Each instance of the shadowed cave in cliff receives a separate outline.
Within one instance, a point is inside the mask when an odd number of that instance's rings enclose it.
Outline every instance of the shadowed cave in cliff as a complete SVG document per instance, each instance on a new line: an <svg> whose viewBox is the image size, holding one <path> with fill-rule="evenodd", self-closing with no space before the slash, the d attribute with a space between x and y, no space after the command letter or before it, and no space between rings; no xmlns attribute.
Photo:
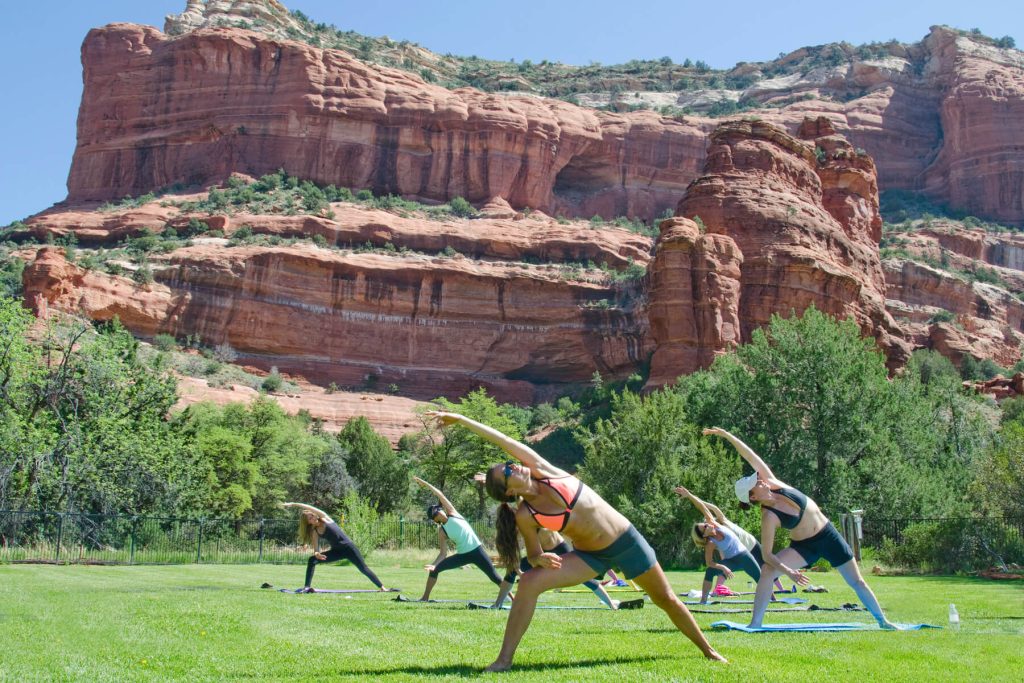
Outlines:
<svg viewBox="0 0 1024 683"><path fill-rule="evenodd" d="M615 189L622 184L621 179L613 166L609 165L607 159L594 156L581 155L572 158L556 177L553 189L554 196L565 203L575 205L585 200ZM619 212L613 215L621 215L625 213L624 205ZM615 216L604 216L607 218Z"/></svg>

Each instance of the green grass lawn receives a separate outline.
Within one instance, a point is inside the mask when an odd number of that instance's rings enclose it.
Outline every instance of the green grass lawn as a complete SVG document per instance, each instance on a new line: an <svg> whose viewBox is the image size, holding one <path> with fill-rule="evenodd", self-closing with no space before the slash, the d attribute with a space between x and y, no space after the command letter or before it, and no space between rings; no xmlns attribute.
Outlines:
<svg viewBox="0 0 1024 683"><path fill-rule="evenodd" d="M280 680L437 680L475 677L497 655L507 612L472 611L455 604L407 605L392 602L393 594L291 595L258 588L262 581L289 588L301 586L303 567L272 565L243 566L205 565L112 567L0 565L0 680ZM592 681L682 680L749 681L1021 681L1024 675L1024 585L954 577L874 577L869 580L893 621L946 625L949 602L956 602L963 622L959 631L756 634L708 632L712 644L732 662L728 666L706 662L653 605L632 612L539 610L520 647L513 673L494 676L497 680ZM433 596L438 599L490 599L496 591L476 568L443 573ZM386 584L402 587L409 597L418 597L426 574L409 561L377 556L369 560ZM314 585L324 588L368 588L371 584L350 566L319 566ZM813 575L814 582L829 587L831 594L805 596L825 607L856 600L835 572ZM768 621L872 621L867 612L768 614ZM544 595L547 604L598 605L591 593ZM699 573L674 571L669 577L677 591L699 587ZM744 622L748 615L695 615L706 630L718 617ZM746 581L733 580L733 589L746 589Z"/></svg>

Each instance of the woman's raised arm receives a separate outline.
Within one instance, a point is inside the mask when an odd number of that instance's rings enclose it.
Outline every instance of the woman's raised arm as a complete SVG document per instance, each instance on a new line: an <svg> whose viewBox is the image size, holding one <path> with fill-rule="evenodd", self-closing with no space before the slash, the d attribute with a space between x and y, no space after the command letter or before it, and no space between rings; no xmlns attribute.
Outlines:
<svg viewBox="0 0 1024 683"><path fill-rule="evenodd" d="M771 469L760 457L755 451L748 446L740 439L726 430L715 427L702 430L704 435L715 435L720 436L728 441L733 445L744 460L746 460L762 479L774 481L775 477Z"/></svg>
<svg viewBox="0 0 1024 683"><path fill-rule="evenodd" d="M715 520L708 508L703 501L694 495L681 485L674 488L674 492L683 497L688 498L691 502L705 518L706 522L714 524Z"/></svg>
<svg viewBox="0 0 1024 683"><path fill-rule="evenodd" d="M495 429L459 414L439 411L428 411L425 415L436 418L440 426L461 425L485 440L499 447L509 455L528 467L538 478L567 476L566 472L548 462L528 446L511 438Z"/></svg>
<svg viewBox="0 0 1024 683"><path fill-rule="evenodd" d="M724 513L718 507L711 503L706 501L702 501L710 511L715 518L719 524L725 524L728 520Z"/></svg>
<svg viewBox="0 0 1024 683"><path fill-rule="evenodd" d="M413 479L416 483L429 490L436 496L440 504L448 516L457 515L457 511L454 507L441 491L421 478L414 476Z"/></svg>
<svg viewBox="0 0 1024 683"><path fill-rule="evenodd" d="M313 512L329 523L333 523L333 519L325 512L313 506L301 503L293 502L281 503L281 507L285 508L296 507L304 510Z"/></svg>

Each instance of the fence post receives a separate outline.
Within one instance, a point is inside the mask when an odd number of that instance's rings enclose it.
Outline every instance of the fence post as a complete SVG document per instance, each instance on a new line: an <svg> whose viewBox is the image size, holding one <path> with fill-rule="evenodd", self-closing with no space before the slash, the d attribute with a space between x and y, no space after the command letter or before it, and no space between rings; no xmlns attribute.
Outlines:
<svg viewBox="0 0 1024 683"><path fill-rule="evenodd" d="M203 517L198 520L197 545L196 564L201 563L202 532L203 530Z"/></svg>
<svg viewBox="0 0 1024 683"><path fill-rule="evenodd" d="M136 542L136 530L138 518L137 516L133 516L131 521L130 544L130 548L129 563L130 565L134 564L134 558Z"/></svg>
<svg viewBox="0 0 1024 683"><path fill-rule="evenodd" d="M257 562L260 563L262 562L264 539L265 529L265 519L261 517L259 525L259 543L258 558Z"/></svg>
<svg viewBox="0 0 1024 683"><path fill-rule="evenodd" d="M60 556L60 551L62 542L64 518L64 513L58 513L58 530L55 557L55 563L59 564Z"/></svg>
<svg viewBox="0 0 1024 683"><path fill-rule="evenodd" d="M405 525L404 515L400 515L399 520L399 533L398 548L401 549L404 547L404 523Z"/></svg>

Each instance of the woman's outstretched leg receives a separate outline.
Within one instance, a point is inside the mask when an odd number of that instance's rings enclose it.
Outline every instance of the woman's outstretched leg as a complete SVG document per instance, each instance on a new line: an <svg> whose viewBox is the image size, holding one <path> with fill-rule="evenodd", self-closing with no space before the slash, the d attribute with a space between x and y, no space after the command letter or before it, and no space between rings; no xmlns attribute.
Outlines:
<svg viewBox="0 0 1024 683"><path fill-rule="evenodd" d="M314 555L308 559L304 585L304 589L311 589L311 583L314 573L316 565L318 561L317 557Z"/></svg>
<svg viewBox="0 0 1024 683"><path fill-rule="evenodd" d="M348 560L375 585L380 589L384 588L383 584L373 571L369 568L360 552L354 544L352 545L343 546L343 557Z"/></svg>
<svg viewBox="0 0 1024 683"><path fill-rule="evenodd" d="M652 602L666 613L670 618L675 626L702 651L706 658L725 662L726 660L710 645L686 606L678 599L659 564L655 564L652 568L637 577L633 577L633 581L646 591Z"/></svg>
<svg viewBox="0 0 1024 683"><path fill-rule="evenodd" d="M573 552L561 557L561 567L557 569L545 568L536 568L524 574L520 581L520 586L510 612L500 652L497 659L488 667L486 671L504 671L511 668L515 652L532 619L539 595L544 592L555 588L573 586L596 576L596 572Z"/></svg>
<svg viewBox="0 0 1024 683"><path fill-rule="evenodd" d="M883 629L892 629L896 628L885 616L873 592L862 577L856 560L850 560L836 568L845 581L851 586L866 609L872 614Z"/></svg>
<svg viewBox="0 0 1024 683"><path fill-rule="evenodd" d="M756 588L752 617L749 626L753 628L758 628L762 626L764 616L768 603L774 599L774 579L782 574L771 565L765 564L762 568L762 572ZM795 569L801 569L807 565L806 561L794 548L785 548L776 555L779 560L788 567Z"/></svg>

